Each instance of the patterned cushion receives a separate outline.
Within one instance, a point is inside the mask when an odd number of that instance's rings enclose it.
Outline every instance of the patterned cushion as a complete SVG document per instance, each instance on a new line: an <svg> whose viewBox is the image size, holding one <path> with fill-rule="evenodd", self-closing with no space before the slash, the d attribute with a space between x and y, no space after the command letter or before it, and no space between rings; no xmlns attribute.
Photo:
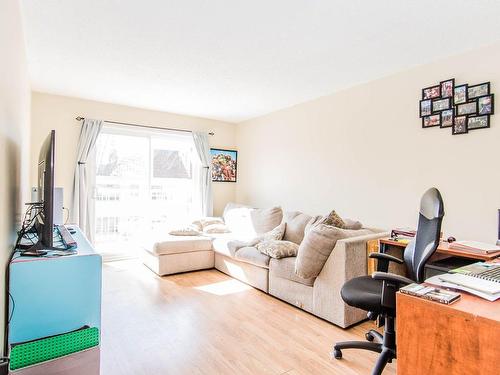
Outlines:
<svg viewBox="0 0 500 375"><path fill-rule="evenodd" d="M337 214L335 210L332 210L329 214L322 222L324 224L332 226L339 228L345 228L345 223L343 219Z"/></svg>
<svg viewBox="0 0 500 375"><path fill-rule="evenodd" d="M286 227L286 223L282 223L270 231L258 237L257 236L258 242L274 240L282 240L283 238Z"/></svg>
<svg viewBox="0 0 500 375"><path fill-rule="evenodd" d="M190 225L194 226L200 231L204 230L207 226L215 224L224 224L224 222L222 218L216 217L205 217L195 221Z"/></svg>
<svg viewBox="0 0 500 375"><path fill-rule="evenodd" d="M273 240L268 241L263 241L256 245L257 249L262 253L274 258L278 259L286 257L295 257L297 254L299 246L293 242L287 241Z"/></svg>
<svg viewBox="0 0 500 375"><path fill-rule="evenodd" d="M170 235L177 236L195 236L200 234L199 230L196 229L198 228L192 225L187 225L189 226L174 229L169 232Z"/></svg>
<svg viewBox="0 0 500 375"><path fill-rule="evenodd" d="M224 224L220 223L213 223L215 224L206 225L203 230L203 232L209 234L226 233L230 232L228 228Z"/></svg>

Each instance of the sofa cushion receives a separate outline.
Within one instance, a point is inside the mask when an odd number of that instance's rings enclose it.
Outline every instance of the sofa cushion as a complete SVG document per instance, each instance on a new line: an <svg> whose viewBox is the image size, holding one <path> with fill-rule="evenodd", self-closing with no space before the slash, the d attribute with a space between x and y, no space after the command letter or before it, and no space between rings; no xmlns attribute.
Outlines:
<svg viewBox="0 0 500 375"><path fill-rule="evenodd" d="M178 236L196 236L200 235L200 231L198 230L197 226L193 225L189 225L184 227L175 228L168 232L169 235Z"/></svg>
<svg viewBox="0 0 500 375"><path fill-rule="evenodd" d="M337 227L340 228L345 228L345 223L343 219L337 214L335 210L332 210L324 219L322 222L324 224Z"/></svg>
<svg viewBox="0 0 500 375"><path fill-rule="evenodd" d="M252 208L248 206L234 203L228 203L224 209L223 218L226 225L230 231L241 236L248 238L254 237L256 233L253 227L251 215Z"/></svg>
<svg viewBox="0 0 500 375"><path fill-rule="evenodd" d="M207 237L199 236L166 236L166 238L159 241L155 243L152 247L152 252L158 255L174 254L197 251L208 250L212 250L212 239Z"/></svg>
<svg viewBox="0 0 500 375"><path fill-rule="evenodd" d="M296 257L286 257L288 258L275 259L271 259L269 265L269 271L271 275L282 278L309 286L313 286L315 279L315 277L305 279L299 276L295 273L295 269Z"/></svg>
<svg viewBox="0 0 500 375"><path fill-rule="evenodd" d="M213 223L215 224L210 224L205 226L203 230L204 233L209 234L227 233L231 232L230 231L225 224L221 223Z"/></svg>
<svg viewBox="0 0 500 375"><path fill-rule="evenodd" d="M282 222L283 216L283 212L281 207L274 207L270 208L253 209L250 212L253 228L256 234L262 234L270 231L278 226Z"/></svg>
<svg viewBox="0 0 500 375"><path fill-rule="evenodd" d="M273 240L268 241L264 241L257 243L256 247L260 252L269 256L273 258L296 257L299 245L293 242L289 241Z"/></svg>
<svg viewBox="0 0 500 375"><path fill-rule="evenodd" d="M304 237L304 230L307 224L312 218L311 216L297 211L292 212L286 212L283 219L286 224L285 234L284 235L283 240L290 241L295 243L299 245Z"/></svg>
<svg viewBox="0 0 500 375"><path fill-rule="evenodd" d="M200 219L193 221L191 225L195 226L199 231L203 231L205 227L206 227L213 224L224 224L224 222L222 218L216 217L204 217Z"/></svg>
<svg viewBox="0 0 500 375"><path fill-rule="evenodd" d="M256 238L257 242L275 240L282 240L286 227L286 223L282 223L270 231L263 234L257 237Z"/></svg>
<svg viewBox="0 0 500 375"><path fill-rule="evenodd" d="M299 248L295 270L296 274L303 278L309 278L318 276L339 239L359 236L373 233L369 230L347 230L319 223L308 228L307 232Z"/></svg>
<svg viewBox="0 0 500 375"><path fill-rule="evenodd" d="M261 253L258 249L254 247L249 246L238 249L235 254L235 258L241 261L265 268L268 268L270 257L266 255Z"/></svg>
<svg viewBox="0 0 500 375"><path fill-rule="evenodd" d="M359 221L353 220L348 218L344 218L343 220L345 224L344 229L357 230L362 229L363 226L361 222Z"/></svg>
<svg viewBox="0 0 500 375"><path fill-rule="evenodd" d="M235 256L236 251L243 247L254 246L257 242L257 240L246 241L236 240L232 234L218 234L213 237L212 247L214 251L220 254L232 257L236 257Z"/></svg>

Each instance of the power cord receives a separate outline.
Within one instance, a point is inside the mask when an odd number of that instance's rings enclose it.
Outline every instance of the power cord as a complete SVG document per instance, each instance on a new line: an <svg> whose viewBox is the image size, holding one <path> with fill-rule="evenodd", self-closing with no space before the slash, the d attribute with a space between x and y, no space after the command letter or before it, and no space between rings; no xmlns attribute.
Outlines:
<svg viewBox="0 0 500 375"><path fill-rule="evenodd" d="M70 215L70 210L66 207L62 207L64 208L62 209L67 211L67 216L65 222L64 220L64 225L66 225L68 223Z"/></svg>

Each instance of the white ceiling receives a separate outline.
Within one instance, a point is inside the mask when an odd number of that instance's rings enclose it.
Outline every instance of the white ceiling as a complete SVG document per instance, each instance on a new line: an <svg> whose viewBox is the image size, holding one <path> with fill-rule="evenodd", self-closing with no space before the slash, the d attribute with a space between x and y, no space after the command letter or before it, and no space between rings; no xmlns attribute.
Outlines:
<svg viewBox="0 0 500 375"><path fill-rule="evenodd" d="M34 90L107 102L236 122L277 110L424 63L500 40L500 0L377 0L176 0L22 0L30 74Z"/></svg>

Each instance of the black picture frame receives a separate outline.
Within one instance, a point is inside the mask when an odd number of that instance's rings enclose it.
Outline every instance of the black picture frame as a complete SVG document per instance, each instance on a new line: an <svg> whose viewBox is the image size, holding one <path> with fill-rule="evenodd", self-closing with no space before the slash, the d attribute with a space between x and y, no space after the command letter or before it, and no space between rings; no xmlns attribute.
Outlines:
<svg viewBox="0 0 500 375"><path fill-rule="evenodd" d="M475 98L477 102L477 116L488 115L493 115L494 113L494 94L489 94L487 95L486 95ZM480 100L487 97L491 97L491 108L490 112L482 113L480 113Z"/></svg>
<svg viewBox="0 0 500 375"><path fill-rule="evenodd" d="M453 98L454 104L455 106L461 104L467 103L468 101L468 84L463 84L455 86L454 87L454 93ZM461 88L465 88L464 92L465 96L464 100L462 101L457 101L456 98L456 91Z"/></svg>
<svg viewBox="0 0 500 375"><path fill-rule="evenodd" d="M454 96L455 80L454 78L450 78L452 79L445 80L440 82L440 94L441 98L452 98L452 100ZM447 83L450 82L451 82L451 95L447 96L444 95L443 90L443 84Z"/></svg>
<svg viewBox="0 0 500 375"><path fill-rule="evenodd" d="M215 148L210 148L211 159L212 171L212 182L224 182L237 183L237 169L238 155L238 151L234 150ZM215 155L228 155L234 154L234 179L223 179L223 177L217 177L217 172L215 163L214 158ZM214 179L214 170L216 175Z"/></svg>
<svg viewBox="0 0 500 375"><path fill-rule="evenodd" d="M456 135L467 134L468 132L468 117L470 116L464 115L460 116L455 116L452 128L452 135ZM457 132L456 129L456 120L460 118L464 118L464 131Z"/></svg>
<svg viewBox="0 0 500 375"><path fill-rule="evenodd" d="M490 116L488 113L487 115L469 116L468 115L467 122L467 129L468 131L472 131L482 129L490 128ZM471 120L473 120L477 118L485 118L486 120L486 126L472 127L470 125Z"/></svg>
<svg viewBox="0 0 500 375"><path fill-rule="evenodd" d="M432 115L432 99L427 99L423 100L420 100L419 103L419 117L422 118L422 117ZM425 102L429 102L429 113L425 113L425 115L422 111L422 103Z"/></svg>
<svg viewBox="0 0 500 375"><path fill-rule="evenodd" d="M438 114L433 114L429 116L426 116L422 117L422 128L426 129L428 128L435 127L439 127L441 123L441 116L438 112ZM425 123L426 119L431 118L431 117L435 117L439 120L438 121L436 124L432 125L425 126Z"/></svg>
<svg viewBox="0 0 500 375"><path fill-rule="evenodd" d="M484 96L490 95L490 82L484 82L479 84L468 86L467 92L468 100L479 98L479 97ZM482 85L487 85L487 92L482 94L478 95L471 96L470 91L480 86L484 86Z"/></svg>
<svg viewBox="0 0 500 375"><path fill-rule="evenodd" d="M441 88L440 84L436 85L435 85L427 87L423 89L422 90L422 100L431 99L440 98L441 94ZM438 95L430 97L426 97L425 92L426 90L435 89L433 88L438 88Z"/></svg>
<svg viewBox="0 0 500 375"><path fill-rule="evenodd" d="M431 108L432 114L438 114L442 111L451 109L452 105L451 104L451 97L448 97L444 98L438 98L432 99L432 106ZM439 110L434 109L434 107L435 103L439 102L443 102L441 101L447 101L447 107L442 109L437 109Z"/></svg>
<svg viewBox="0 0 500 375"><path fill-rule="evenodd" d="M455 106L456 108L456 117L467 115L477 115L478 109L478 104L476 100L472 101L469 101L465 103L459 104ZM460 107L467 105L471 105L474 104L475 108L474 112L460 113L459 114Z"/></svg>
<svg viewBox="0 0 500 375"><path fill-rule="evenodd" d="M454 109L452 108L450 109L441 111L440 127L442 128L446 128L453 127L455 115ZM443 119L445 112L450 112L451 116L451 123L446 125Z"/></svg>

